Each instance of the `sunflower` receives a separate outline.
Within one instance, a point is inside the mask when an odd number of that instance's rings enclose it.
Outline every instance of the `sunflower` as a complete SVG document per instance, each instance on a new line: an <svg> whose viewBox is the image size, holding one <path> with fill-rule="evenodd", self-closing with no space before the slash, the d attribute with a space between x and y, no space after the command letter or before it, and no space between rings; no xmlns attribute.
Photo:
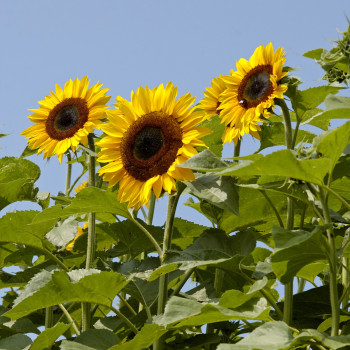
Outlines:
<svg viewBox="0 0 350 350"><path fill-rule="evenodd" d="M69 243L66 247L66 250L72 251L73 249L74 244L76 240L77 240L79 236L81 236L88 227L88 222L87 222L81 227L82 226L78 226L77 232L75 237L74 237L73 241Z"/></svg>
<svg viewBox="0 0 350 350"><path fill-rule="evenodd" d="M212 79L211 87L206 88L206 91L204 91L204 96L203 100L199 102L198 108L202 109L206 112L209 117L216 115L220 115L221 108L219 98L222 93L226 90L227 86L223 80L223 76L221 75Z"/></svg>
<svg viewBox="0 0 350 350"><path fill-rule="evenodd" d="M220 116L226 125L226 129L223 136L223 143L233 140L235 144L245 134L249 133L253 136L259 139L258 131L260 130L258 123L261 117L268 118L271 114L271 109L275 106L274 99L276 98L283 99L283 94L287 89L286 85L279 84L279 81L288 73L283 71L283 65L286 59L282 48L278 48L275 53L271 42L265 47L262 45L257 48L254 53L248 61L242 58L236 63L237 71L231 71L231 75L222 78L228 88L221 95L219 99L221 111Z"/></svg>
<svg viewBox="0 0 350 350"><path fill-rule="evenodd" d="M212 132L208 129L197 125L207 118L203 112L191 106L194 102L195 98L188 93L176 100L178 90L170 81L164 89L163 84L152 89L140 87L135 93L131 92L131 102L118 96L115 110L108 112L109 121L101 128L107 135L98 144L101 148L98 158L98 162L107 163L98 172L108 184L110 188L119 182L118 198L119 202L129 202L128 207L138 208L148 203L152 190L158 200L164 190L170 194L176 190L176 180L184 181L195 180L194 174L191 170L175 166L182 163L197 153L195 146L206 146L200 138Z"/></svg>
<svg viewBox="0 0 350 350"><path fill-rule="evenodd" d="M111 96L105 96L108 89L101 89L102 84L98 83L88 89L89 81L87 75L80 80L78 79L66 81L63 91L59 85L55 85L56 93L52 92L39 102L41 108L35 109L29 109L34 113L28 117L34 124L20 134L29 139L28 144L31 149L38 149L38 155L44 151L44 158L57 154L58 158L61 164L63 155L69 148L74 152L79 143L87 145L88 141L87 136L97 128L101 126L107 108L106 104L109 100Z"/></svg>
<svg viewBox="0 0 350 350"><path fill-rule="evenodd" d="M83 182L76 187L75 190L76 193L80 193L79 192L87 187L88 181L85 181Z"/></svg>

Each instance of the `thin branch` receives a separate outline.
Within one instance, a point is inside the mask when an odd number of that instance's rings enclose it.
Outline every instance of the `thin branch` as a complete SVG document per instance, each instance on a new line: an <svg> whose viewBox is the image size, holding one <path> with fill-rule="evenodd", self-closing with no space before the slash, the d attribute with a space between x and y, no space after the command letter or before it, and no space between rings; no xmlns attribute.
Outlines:
<svg viewBox="0 0 350 350"><path fill-rule="evenodd" d="M124 315L118 310L112 306L111 305L111 309L119 318L123 320L126 325L136 334L138 333L138 331L137 329L131 321Z"/></svg>
<svg viewBox="0 0 350 350"><path fill-rule="evenodd" d="M66 317L71 324L74 329L75 333L78 335L80 335L80 332L74 320L71 316L68 311L64 306L63 304L58 304L58 305L63 312Z"/></svg>
<svg viewBox="0 0 350 350"><path fill-rule="evenodd" d="M264 190L259 190L261 193L265 198L268 202L273 210L276 216L280 226L283 228L284 228L284 225L282 220L279 214L277 209L273 203Z"/></svg>

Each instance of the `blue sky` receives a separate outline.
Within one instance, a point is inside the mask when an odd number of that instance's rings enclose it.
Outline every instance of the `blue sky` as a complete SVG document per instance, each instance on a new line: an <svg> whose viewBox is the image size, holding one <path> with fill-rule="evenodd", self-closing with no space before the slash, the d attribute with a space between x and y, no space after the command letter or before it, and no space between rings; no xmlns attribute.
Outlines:
<svg viewBox="0 0 350 350"><path fill-rule="evenodd" d="M201 0L137 0L112 1L72 0L49 1L45 0L22 1L18 0L2 1L0 11L0 98L1 104L0 133L12 134L0 140L0 156L19 156L26 145L26 141L19 133L32 124L26 117L30 114L26 109L38 107L37 101L53 90L55 83L62 85L69 79L88 75L93 85L99 81L109 88L113 103L117 95L129 99L131 90L147 85L151 87L170 81L179 87L179 95L190 92L200 100L204 90L215 76L228 73L240 57L249 58L257 46L272 42L275 48L282 46L287 54L287 65L298 68L297 74L305 83L304 88L321 84L318 80L323 74L316 63L301 56L303 52L320 47L331 48L330 40L338 38L337 30L347 30L346 15L350 16L350 5L348 0L269 1ZM54 194L65 187L65 167L54 158L48 162L42 160L42 155L29 158L41 167L42 173L38 183L41 191L50 191ZM242 154L249 154L258 147L258 142L247 136L242 147ZM9 207L10 210L21 209L27 205L18 203ZM224 148L226 156L232 155L232 146Z"/></svg>

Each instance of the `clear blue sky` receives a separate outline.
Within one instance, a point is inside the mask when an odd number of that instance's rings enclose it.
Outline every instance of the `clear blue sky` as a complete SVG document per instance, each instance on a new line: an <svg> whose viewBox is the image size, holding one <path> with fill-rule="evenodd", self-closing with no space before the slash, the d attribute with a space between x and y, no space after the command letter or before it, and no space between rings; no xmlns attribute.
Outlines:
<svg viewBox="0 0 350 350"><path fill-rule="evenodd" d="M117 94L129 99L131 90L136 90L140 85L153 87L171 81L178 86L180 95L189 91L200 100L205 87L209 86L212 78L220 74L227 74L239 58L244 57L248 59L258 45L272 42L275 48L281 46L287 51L287 65L301 69L296 74L305 82L304 88L321 84L317 81L322 75L322 71L313 61L302 57L302 52L321 47L331 48L331 39L338 39L337 29L347 30L346 15L350 16L350 0L265 1L207 0L123 0L62 0L58 1L36 0L0 0L0 98L1 104L0 133L12 133L7 137L0 139L0 156L19 156L26 145L25 139L19 134L32 123L26 118L29 114L27 108L37 108L40 100L53 89L56 82L62 86L68 79L88 75L93 85L99 81L109 88L113 103ZM41 156L33 156L29 159L40 165L43 172L38 183L41 191L50 191L54 194L65 187L65 165L59 165L56 157L49 162L43 161ZM258 147L258 143L248 136L243 144L243 154L249 154ZM13 204L9 209L23 209L22 204ZM227 156L232 155L232 145L224 150Z"/></svg>

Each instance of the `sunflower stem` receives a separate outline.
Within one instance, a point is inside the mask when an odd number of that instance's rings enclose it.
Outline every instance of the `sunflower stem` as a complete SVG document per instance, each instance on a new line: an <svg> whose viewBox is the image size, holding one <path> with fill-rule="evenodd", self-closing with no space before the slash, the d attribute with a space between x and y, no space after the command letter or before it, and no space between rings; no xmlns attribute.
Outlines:
<svg viewBox="0 0 350 350"><path fill-rule="evenodd" d="M45 310L45 328L51 328L53 325L53 308L51 307L46 307Z"/></svg>
<svg viewBox="0 0 350 350"><path fill-rule="evenodd" d="M319 188L319 196L322 207L323 215L324 219L324 223L327 227L327 235L329 247L329 281L330 293L332 316L332 321L331 336L337 336L339 332L340 313L338 297L337 278L338 265L337 260L335 242L333 228L328 206L325 193L322 188Z"/></svg>
<svg viewBox="0 0 350 350"><path fill-rule="evenodd" d="M237 142L237 144L235 144L234 151L234 157L239 157L240 153L241 143L241 139L238 139ZM234 162L238 162L238 160L234 160Z"/></svg>
<svg viewBox="0 0 350 350"><path fill-rule="evenodd" d="M88 235L87 246L86 265L86 269L92 268L94 259L96 241L95 224L96 217L95 213L88 213ZM88 138L89 148L92 152L88 157L89 160L88 165L88 171L89 175L88 180L88 187L95 187L95 168L96 160L94 155L95 151L94 139L92 134L89 134ZM82 305L82 330L85 331L90 328L91 318L91 304L83 302Z"/></svg>
<svg viewBox="0 0 350 350"><path fill-rule="evenodd" d="M72 165L70 162L71 160L71 156L69 150L67 153L66 151L67 161L67 167L66 180L65 195L68 196L69 194L70 187L71 183Z"/></svg>
<svg viewBox="0 0 350 350"><path fill-rule="evenodd" d="M81 334L80 333L75 321L74 320L71 316L68 311L64 306L63 304L60 304L58 305L63 312L69 322L71 323L74 330L77 336Z"/></svg>
<svg viewBox="0 0 350 350"><path fill-rule="evenodd" d="M165 258L165 252L171 248L171 243L173 227L174 220L177 204L184 187L183 187L177 191L175 195L169 197L167 214L164 232L163 243L163 247L160 257L159 255L161 265L163 265ZM168 296L168 275L166 274L160 276L159 281L159 291L158 298L157 315L161 315L164 311ZM160 350L164 349L164 341L163 336L154 343L153 350Z"/></svg>
<svg viewBox="0 0 350 350"><path fill-rule="evenodd" d="M289 109L284 99L276 99L276 104L280 106L282 110L284 121L285 140L286 148L290 150L293 146L293 133L290 114ZM285 299L284 304L283 317L283 321L289 325L291 325L292 321L293 305L293 278L291 281L285 284L284 291L284 297ZM286 229L290 231L293 229L294 223L294 214L293 201L290 195L287 199L287 208Z"/></svg>

